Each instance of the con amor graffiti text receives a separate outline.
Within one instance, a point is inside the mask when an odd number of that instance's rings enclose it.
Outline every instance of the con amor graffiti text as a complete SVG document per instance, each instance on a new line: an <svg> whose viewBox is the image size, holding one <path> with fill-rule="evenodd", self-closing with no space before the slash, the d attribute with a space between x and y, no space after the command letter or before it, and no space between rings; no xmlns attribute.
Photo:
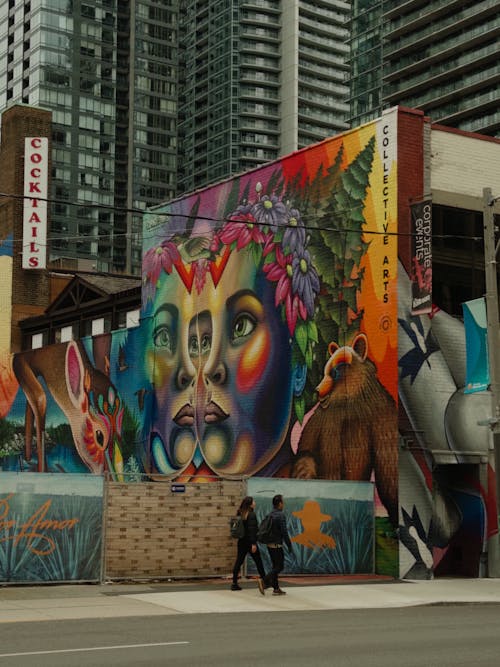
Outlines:
<svg viewBox="0 0 500 667"><path fill-rule="evenodd" d="M40 556L47 556L55 550L57 544L49 532L71 531L79 522L79 518L71 518L59 520L47 518L52 502L51 498L45 502L29 517L21 524L18 518L9 516L11 509L9 501L15 495L12 493L0 500L0 543L13 542L14 545L19 545L24 539L28 549L33 553Z"/></svg>

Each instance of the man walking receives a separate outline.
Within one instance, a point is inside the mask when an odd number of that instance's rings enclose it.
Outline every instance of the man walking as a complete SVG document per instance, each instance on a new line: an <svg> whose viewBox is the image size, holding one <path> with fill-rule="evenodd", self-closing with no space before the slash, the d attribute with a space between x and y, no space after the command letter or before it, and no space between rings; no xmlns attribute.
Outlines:
<svg viewBox="0 0 500 667"><path fill-rule="evenodd" d="M271 536L266 545L268 550L272 565L272 569L265 577L263 581L265 587L273 586L273 595L284 595L287 593L279 587L278 575L284 569L284 554L283 547L284 543L291 552L292 547L290 539L288 534L285 515L283 511L284 505L283 496L280 494L274 496L272 501L273 507L271 514L272 521Z"/></svg>

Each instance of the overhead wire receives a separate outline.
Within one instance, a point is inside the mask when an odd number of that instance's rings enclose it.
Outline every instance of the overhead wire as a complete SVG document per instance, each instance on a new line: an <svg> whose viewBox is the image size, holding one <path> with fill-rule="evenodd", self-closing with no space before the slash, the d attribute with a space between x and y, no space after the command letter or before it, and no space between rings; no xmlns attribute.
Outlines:
<svg viewBox="0 0 500 667"><path fill-rule="evenodd" d="M160 216L182 218L189 220L199 220L216 223L223 223L231 220L231 216L220 218L198 214L194 215L172 211L160 211L148 209L141 209L122 207L90 202L71 202L67 200L54 198L44 198L0 192L0 197L9 198L18 200L35 199L52 204L63 204L72 206L107 210L113 212L156 217ZM140 231L124 232L113 231L109 234L73 235L65 235L58 233L47 238L47 242L64 240L69 241L85 239L94 240L125 238L141 235L143 239L155 238L159 235L155 233L145 234ZM344 233L355 232L359 233L360 229L342 227L320 226L310 223L303 226L306 231L319 231ZM381 236L411 237L421 235L410 231L406 232L385 230L373 230L362 228L362 233L368 235ZM483 236L447 234L439 234L431 233L432 239L446 240L451 239L479 242L485 241ZM68 221L83 225L96 226L114 224L96 220L88 220L71 216ZM251 224L264 227L269 225L254 220ZM12 242L22 242L24 239L14 238ZM279 226L285 228L292 226L283 224ZM317 218L324 218L324 215L318 214ZM364 208L365 204L360 204L358 208ZM314 215L309 214L307 218L314 218ZM336 214L343 214L342 209ZM351 209L343 211L348 214Z"/></svg>

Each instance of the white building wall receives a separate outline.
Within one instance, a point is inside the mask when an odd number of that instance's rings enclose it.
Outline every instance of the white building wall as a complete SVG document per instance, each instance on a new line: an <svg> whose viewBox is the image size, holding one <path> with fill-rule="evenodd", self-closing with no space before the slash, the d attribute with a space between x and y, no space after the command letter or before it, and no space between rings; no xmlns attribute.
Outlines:
<svg viewBox="0 0 500 667"><path fill-rule="evenodd" d="M432 192L440 192L457 193L457 195L482 199L482 191L484 187L491 187L494 196L500 195L500 139L495 140L486 137L466 136L458 132L438 130L433 127L431 135L431 186Z"/></svg>

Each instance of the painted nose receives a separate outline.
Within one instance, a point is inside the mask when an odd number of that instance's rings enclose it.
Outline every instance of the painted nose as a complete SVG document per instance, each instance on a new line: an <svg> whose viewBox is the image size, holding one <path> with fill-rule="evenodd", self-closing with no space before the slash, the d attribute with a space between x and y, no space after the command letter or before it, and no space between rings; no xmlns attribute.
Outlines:
<svg viewBox="0 0 500 667"><path fill-rule="evenodd" d="M192 385L195 376L188 372L185 368L180 368L177 374L177 384L178 388L182 390L187 388L191 383Z"/></svg>
<svg viewBox="0 0 500 667"><path fill-rule="evenodd" d="M211 383L215 385L219 385L224 384L227 378L227 373L225 365L222 363L218 363L214 369L205 372L205 380L206 384Z"/></svg>

